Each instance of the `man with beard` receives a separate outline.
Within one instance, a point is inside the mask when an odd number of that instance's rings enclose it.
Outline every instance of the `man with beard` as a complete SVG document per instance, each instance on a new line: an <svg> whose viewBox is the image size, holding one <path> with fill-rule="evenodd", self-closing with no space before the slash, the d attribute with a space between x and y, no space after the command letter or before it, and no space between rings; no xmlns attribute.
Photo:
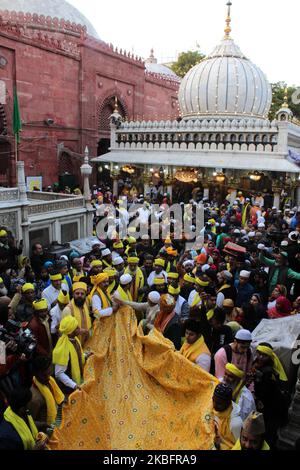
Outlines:
<svg viewBox="0 0 300 470"><path fill-rule="evenodd" d="M124 260L122 257L118 257L114 259L112 265L113 263L113 268L115 268L116 269L118 278L119 278L123 275L125 270L125 265Z"/></svg>
<svg viewBox="0 0 300 470"><path fill-rule="evenodd" d="M260 412L253 411L245 420L242 428L240 438L232 449L234 451L266 451L271 449L265 440L265 425L263 416Z"/></svg>
<svg viewBox="0 0 300 470"><path fill-rule="evenodd" d="M124 244L123 245L122 241L118 241L113 244L112 261L117 258L119 257L123 257L125 251Z"/></svg>
<svg viewBox="0 0 300 470"><path fill-rule="evenodd" d="M158 277L164 277L166 283L167 281L167 274L165 270L164 271L165 266L165 262L163 259L159 258L157 258L154 263L154 269L149 276L147 282L149 287L152 287L154 283L154 279Z"/></svg>
<svg viewBox="0 0 300 470"><path fill-rule="evenodd" d="M141 270L144 276L145 285L146 283L147 285L147 280L153 270L154 257L151 255L147 254L144 258L144 262L142 267Z"/></svg>
<svg viewBox="0 0 300 470"><path fill-rule="evenodd" d="M89 338L92 333L92 324L89 312L89 309L86 297L87 293L87 284L83 282L78 282L73 284L73 298L63 311L63 318L70 315L76 318L79 328L84 331L81 337L81 345L83 346Z"/></svg>
<svg viewBox="0 0 300 470"><path fill-rule="evenodd" d="M92 276L91 281L93 288L90 295L92 306L93 315L96 319L104 317L110 316L118 310L118 305L113 306L111 298L106 289L109 287L109 275L106 273L101 273L96 276Z"/></svg>
<svg viewBox="0 0 300 470"><path fill-rule="evenodd" d="M142 302L145 295L148 291L148 287L145 283L144 276L142 270L138 266L139 262L139 258L132 256L128 258L128 266L125 270L125 274L128 274L132 277L131 292L132 301L137 302Z"/></svg>
<svg viewBox="0 0 300 470"><path fill-rule="evenodd" d="M52 341L49 322L48 307L46 299L41 299L33 302L34 314L28 325L28 327L35 337L36 341L37 341L36 352L37 355L46 356L51 356L52 352Z"/></svg>
<svg viewBox="0 0 300 470"><path fill-rule="evenodd" d="M223 307L223 303L225 299L230 299L234 301L235 301L237 293L235 288L232 284L233 276L229 271L222 271L217 274L218 287L217 292L217 306L221 308Z"/></svg>
<svg viewBox="0 0 300 470"><path fill-rule="evenodd" d="M34 285L30 283L27 283L22 286L21 291L21 298L18 304L15 306L12 305L15 299L13 299L9 307L11 310L10 316L14 318L17 322L29 322L32 317L34 312L32 303L35 299L35 290ZM15 297L19 296L18 292Z"/></svg>

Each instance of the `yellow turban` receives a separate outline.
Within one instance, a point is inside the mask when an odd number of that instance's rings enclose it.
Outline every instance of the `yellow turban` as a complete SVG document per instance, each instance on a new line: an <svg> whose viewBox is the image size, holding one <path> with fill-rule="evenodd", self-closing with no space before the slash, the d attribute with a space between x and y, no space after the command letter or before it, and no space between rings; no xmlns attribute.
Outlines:
<svg viewBox="0 0 300 470"><path fill-rule="evenodd" d="M60 274L50 275L50 279L51 281L55 281L62 280L62 274L58 273Z"/></svg>
<svg viewBox="0 0 300 470"><path fill-rule="evenodd" d="M102 266L102 261L98 260L93 260L90 264L91 267L94 268L92 267Z"/></svg>
<svg viewBox="0 0 300 470"><path fill-rule="evenodd" d="M165 267L165 261L163 259L159 258L155 260L154 265L155 266Z"/></svg>
<svg viewBox="0 0 300 470"><path fill-rule="evenodd" d="M139 258L137 257L129 257L127 261L128 261L128 264L138 264L139 262Z"/></svg>
<svg viewBox="0 0 300 470"><path fill-rule="evenodd" d="M6 231L5 230L1 230L0 233L0 237L6 237L8 235Z"/></svg>
<svg viewBox="0 0 300 470"><path fill-rule="evenodd" d="M73 292L75 292L75 291L80 289L85 291L86 293L87 291L87 284L83 282L75 282L73 285Z"/></svg>
<svg viewBox="0 0 300 470"><path fill-rule="evenodd" d="M47 300L43 298L41 300L37 300L33 302L33 307L35 311L48 310L48 307Z"/></svg>
<svg viewBox="0 0 300 470"><path fill-rule="evenodd" d="M62 304L67 305L70 301L70 297L68 292L64 293L62 290L59 292L58 299L56 300Z"/></svg>
<svg viewBox="0 0 300 470"><path fill-rule="evenodd" d="M190 276L187 274L186 273L183 279L185 281L190 283L195 284L196 280L194 277Z"/></svg>
<svg viewBox="0 0 300 470"><path fill-rule="evenodd" d="M109 279L109 275L108 274L104 272L105 273L99 273L99 274L95 276L91 276L91 283L95 286L97 286L103 282Z"/></svg>
<svg viewBox="0 0 300 470"><path fill-rule="evenodd" d="M128 243L131 244L135 244L137 242L136 238L130 236L130 237L127 238Z"/></svg>
<svg viewBox="0 0 300 470"><path fill-rule="evenodd" d="M73 281L74 283L79 282L81 281L79 280L85 277L83 274L79 274L81 275L76 275L73 277Z"/></svg>
<svg viewBox="0 0 300 470"><path fill-rule="evenodd" d="M2 278L0 276L0 284L3 284L4 283Z"/></svg>
<svg viewBox="0 0 300 470"><path fill-rule="evenodd" d="M165 279L163 278L155 278L154 281L154 285L161 285L165 284Z"/></svg>
<svg viewBox="0 0 300 470"><path fill-rule="evenodd" d="M117 275L117 271L114 269L107 267L109 268L105 268L104 271L104 273L107 273L109 277L113 277Z"/></svg>
<svg viewBox="0 0 300 470"><path fill-rule="evenodd" d="M122 242L117 242L113 244L113 248L116 249L120 249L124 248L124 246Z"/></svg>
<svg viewBox="0 0 300 470"><path fill-rule="evenodd" d="M59 330L61 334L69 335L73 333L78 327L78 322L76 318L70 315L69 315L65 317L64 317L60 323Z"/></svg>
<svg viewBox="0 0 300 470"><path fill-rule="evenodd" d="M164 244L165 242L165 246L167 244L171 244L172 242L170 238L171 237L168 237L166 238Z"/></svg>
<svg viewBox="0 0 300 470"><path fill-rule="evenodd" d="M179 278L179 274L174 272L170 272L169 274L168 272L168 279L172 279L177 280Z"/></svg>
<svg viewBox="0 0 300 470"><path fill-rule="evenodd" d="M216 223L216 220L215 219L211 219L207 221L209 222L208 223L212 224L213 225L217 224Z"/></svg>
<svg viewBox="0 0 300 470"><path fill-rule="evenodd" d="M179 295L181 291L180 287L176 288L175 288L171 286L169 286L168 291L169 294L174 295Z"/></svg>
<svg viewBox="0 0 300 470"><path fill-rule="evenodd" d="M33 290L34 292L35 288L34 285L30 283L27 283L23 285L22 288L22 292L24 293L30 290Z"/></svg>
<svg viewBox="0 0 300 470"><path fill-rule="evenodd" d="M206 287L209 286L210 282L209 284L209 281L206 282L201 280L200 278L196 278L196 280L195 280L198 285L202 287Z"/></svg>
<svg viewBox="0 0 300 470"><path fill-rule="evenodd" d="M232 374L240 379L243 379L244 375L244 371L243 371L239 369L234 365L230 363L227 363L225 367L226 370Z"/></svg>
<svg viewBox="0 0 300 470"><path fill-rule="evenodd" d="M207 319L208 321L212 319L214 315L214 309L212 309L208 311L206 315L207 317Z"/></svg>
<svg viewBox="0 0 300 470"><path fill-rule="evenodd" d="M178 251L172 248L173 247L168 247L166 251L168 255L174 256L174 257L178 256Z"/></svg>
<svg viewBox="0 0 300 470"><path fill-rule="evenodd" d="M272 349L266 346L259 346L255 349L260 352L267 355L273 359L273 367L279 376L280 380L284 381L288 381L288 379L281 362L278 357Z"/></svg>

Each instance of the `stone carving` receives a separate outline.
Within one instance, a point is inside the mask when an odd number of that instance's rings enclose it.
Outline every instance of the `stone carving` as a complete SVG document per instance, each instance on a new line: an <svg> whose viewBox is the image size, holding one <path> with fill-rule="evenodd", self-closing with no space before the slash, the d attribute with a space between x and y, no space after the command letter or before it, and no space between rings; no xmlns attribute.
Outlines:
<svg viewBox="0 0 300 470"><path fill-rule="evenodd" d="M31 206L28 207L29 215L60 211L78 208L84 208L84 198L80 197L80 199L78 196L78 198L66 201L62 201L58 202L55 201L43 203Z"/></svg>
<svg viewBox="0 0 300 470"><path fill-rule="evenodd" d="M17 212L5 212L0 214L0 225L5 227L9 230L12 231L13 234L16 235L17 229L16 223L17 221Z"/></svg>
<svg viewBox="0 0 300 470"><path fill-rule="evenodd" d="M8 189L2 188L4 189L0 189L0 202L3 201L18 201L19 197L19 193L18 189Z"/></svg>

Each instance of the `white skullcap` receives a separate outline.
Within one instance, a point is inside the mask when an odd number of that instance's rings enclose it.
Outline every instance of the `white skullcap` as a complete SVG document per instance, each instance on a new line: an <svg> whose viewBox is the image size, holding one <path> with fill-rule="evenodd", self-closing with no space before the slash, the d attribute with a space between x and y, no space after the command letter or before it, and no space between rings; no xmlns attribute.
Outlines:
<svg viewBox="0 0 300 470"><path fill-rule="evenodd" d="M184 268L189 265L194 266L195 264L196 263L192 260L186 260L183 264L183 266Z"/></svg>
<svg viewBox="0 0 300 470"><path fill-rule="evenodd" d="M64 260L69 261L68 257L66 255L62 255L61 257L60 255L60 260Z"/></svg>
<svg viewBox="0 0 300 470"><path fill-rule="evenodd" d="M226 280L230 280L234 277L233 276L230 272L226 270L227 271L223 271L224 277L225 275Z"/></svg>
<svg viewBox="0 0 300 470"><path fill-rule="evenodd" d="M272 209L273 210L277 210L277 207L273 206Z"/></svg>
<svg viewBox="0 0 300 470"><path fill-rule="evenodd" d="M259 249L257 250L264 250L265 249L265 245L263 244L258 244L257 248Z"/></svg>
<svg viewBox="0 0 300 470"><path fill-rule="evenodd" d="M160 294L158 292L154 291L148 294L148 298L151 302L155 304L159 304L160 300Z"/></svg>
<svg viewBox="0 0 300 470"><path fill-rule="evenodd" d="M250 202L250 199L248 198L246 198L246 202Z"/></svg>
<svg viewBox="0 0 300 470"><path fill-rule="evenodd" d="M216 227L219 227L220 225L217 221L215 224Z"/></svg>
<svg viewBox="0 0 300 470"><path fill-rule="evenodd" d="M124 263L124 262L123 258L118 256L118 257L115 258L112 263L114 265L112 266L117 266L123 263Z"/></svg>
<svg viewBox="0 0 300 470"><path fill-rule="evenodd" d="M247 233L248 232L244 229L242 229L241 232L242 235L246 235Z"/></svg>
<svg viewBox="0 0 300 470"><path fill-rule="evenodd" d="M202 266L202 272L204 273L208 270L210 269L210 265L206 264Z"/></svg>
<svg viewBox="0 0 300 470"><path fill-rule="evenodd" d="M285 240L281 242L281 246L283 247L288 246L288 241Z"/></svg>
<svg viewBox="0 0 300 470"><path fill-rule="evenodd" d="M126 285L132 282L132 278L133 279L131 275L129 274L125 274L120 277L120 284L122 285Z"/></svg>
<svg viewBox="0 0 300 470"><path fill-rule="evenodd" d="M235 229L234 232L234 234L239 234L242 232L238 229Z"/></svg>
<svg viewBox="0 0 300 470"><path fill-rule="evenodd" d="M221 227L223 228L227 226L226 225L225 223L221 223Z"/></svg>
<svg viewBox="0 0 300 470"><path fill-rule="evenodd" d="M258 226L258 228L265 228L265 224L263 223L259 223Z"/></svg>
<svg viewBox="0 0 300 470"><path fill-rule="evenodd" d="M252 340L252 335L250 331L243 329L242 329L238 331L235 336L235 339L242 341L247 341L251 342Z"/></svg>
<svg viewBox="0 0 300 470"><path fill-rule="evenodd" d="M249 232L248 237L250 238L254 238L256 235L256 233L254 232Z"/></svg>
<svg viewBox="0 0 300 470"><path fill-rule="evenodd" d="M108 249L104 249L101 253L102 256L104 257L110 255L111 253L110 249L106 248Z"/></svg>
<svg viewBox="0 0 300 470"><path fill-rule="evenodd" d="M249 279L251 274L251 272L244 270L242 270L239 275L241 275L239 276L245 278Z"/></svg>
<svg viewBox="0 0 300 470"><path fill-rule="evenodd" d="M296 241L299 237L299 233L295 231L291 232L290 232L288 236L288 238L292 241Z"/></svg>
<svg viewBox="0 0 300 470"><path fill-rule="evenodd" d="M142 235L141 239L144 240L149 240L150 238L150 236L146 234Z"/></svg>

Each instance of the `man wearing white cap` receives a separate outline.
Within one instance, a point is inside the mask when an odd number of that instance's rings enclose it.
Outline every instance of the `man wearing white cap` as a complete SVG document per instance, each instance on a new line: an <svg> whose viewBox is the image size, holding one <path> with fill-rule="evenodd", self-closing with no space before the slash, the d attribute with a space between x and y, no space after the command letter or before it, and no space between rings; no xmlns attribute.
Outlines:
<svg viewBox="0 0 300 470"><path fill-rule="evenodd" d="M102 250L101 254L102 258L102 261L105 268L111 268L112 266L112 254L110 250L111 249L105 248L107 249Z"/></svg>
<svg viewBox="0 0 300 470"><path fill-rule="evenodd" d="M113 299L120 299L124 301L132 301L132 298L130 290L131 288L133 277L129 274L125 274L120 277L120 283L118 287L113 296Z"/></svg>
<svg viewBox="0 0 300 470"><path fill-rule="evenodd" d="M127 305L133 308L137 312L142 312L145 316L145 320L143 320L143 327L145 334L152 330L154 326L154 322L160 310L160 295L157 291L153 291L148 294L147 302L141 303L121 300L117 299L116 302L121 305Z"/></svg>
<svg viewBox="0 0 300 470"><path fill-rule="evenodd" d="M250 284L249 280L251 275L251 272L245 270L241 270L239 274L239 279L235 281L235 287L237 291L237 295L235 303L236 307L242 307L243 304L249 302L254 292L254 287Z"/></svg>
<svg viewBox="0 0 300 470"><path fill-rule="evenodd" d="M214 357L215 365L215 375L218 379L222 381L225 375L226 364L231 363L239 369L245 373L245 378L250 372L253 360L251 349L252 336L249 330L241 329L236 333L235 337L234 342L230 344L225 346L218 350Z"/></svg>
<svg viewBox="0 0 300 470"><path fill-rule="evenodd" d="M117 270L118 274L119 278L120 277L124 274L125 268L125 264L123 258L119 256L114 259L112 263L114 268Z"/></svg>
<svg viewBox="0 0 300 470"><path fill-rule="evenodd" d="M235 301L237 293L235 288L232 284L233 276L229 271L224 271L217 273L217 278L219 286L218 287L217 294L216 305L221 308L223 307L223 303L225 299L231 299Z"/></svg>

